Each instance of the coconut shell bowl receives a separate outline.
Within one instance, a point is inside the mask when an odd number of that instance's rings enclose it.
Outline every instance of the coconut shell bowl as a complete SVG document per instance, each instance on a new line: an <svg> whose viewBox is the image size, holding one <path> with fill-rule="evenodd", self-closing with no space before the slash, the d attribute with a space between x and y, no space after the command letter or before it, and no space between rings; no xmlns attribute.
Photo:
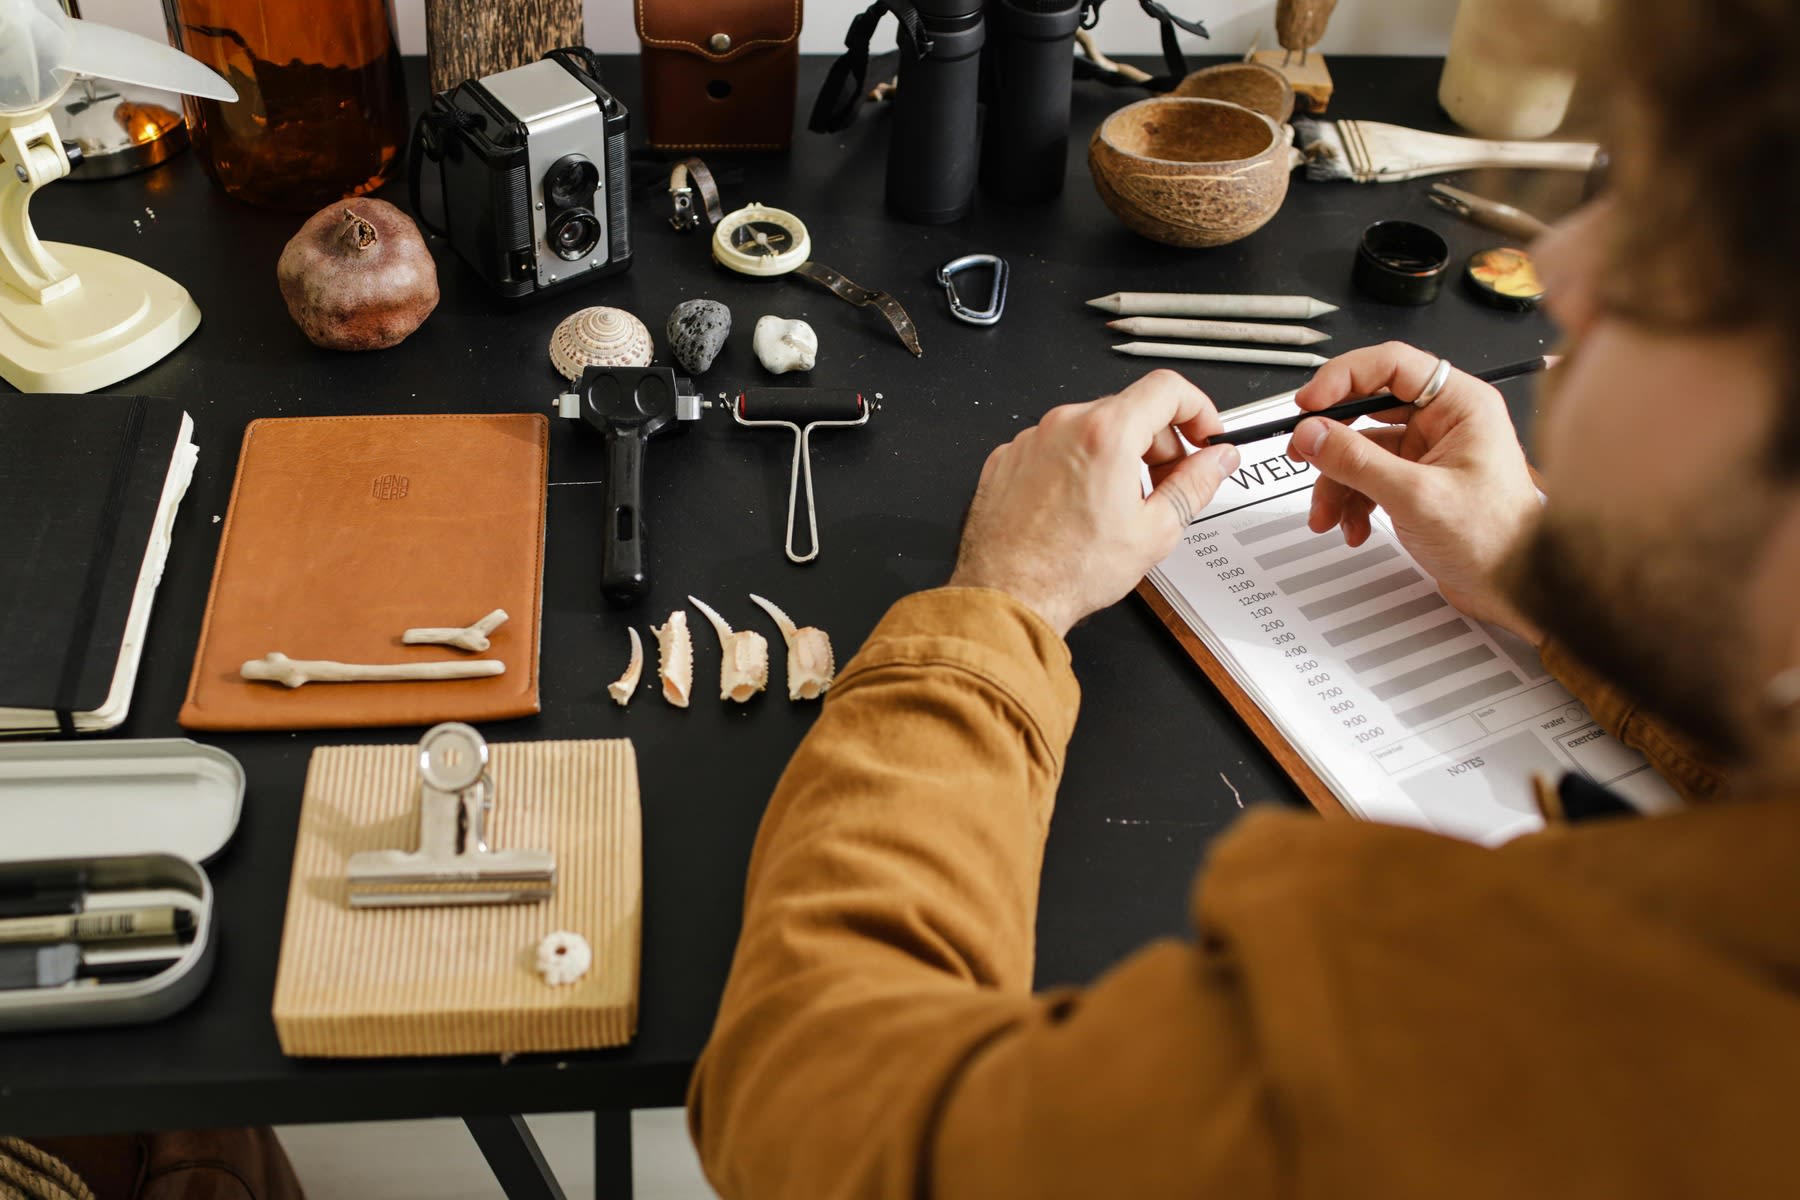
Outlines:
<svg viewBox="0 0 1800 1200"><path fill-rule="evenodd" d="M1100 198L1115 215L1137 233L1162 243L1183 247L1217 246L1242 239L1269 222L1284 201L1296 156L1285 128L1261 113L1230 102L1202 98L1156 97L1125 106L1104 120L1089 142L1089 167Z"/></svg>

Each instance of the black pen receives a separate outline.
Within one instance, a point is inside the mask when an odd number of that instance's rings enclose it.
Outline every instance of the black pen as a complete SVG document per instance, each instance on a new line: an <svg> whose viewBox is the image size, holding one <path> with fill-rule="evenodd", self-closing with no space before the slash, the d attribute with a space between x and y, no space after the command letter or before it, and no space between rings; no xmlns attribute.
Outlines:
<svg viewBox="0 0 1800 1200"><path fill-rule="evenodd" d="M1245 445L1266 439L1293 433L1301 422L1315 415L1347 422L1363 416L1410 404L1390 393L1383 393L1375 396L1348 401L1314 412L1305 412L1283 419L1239 428L1208 436L1206 445ZM1538 356L1533 358L1497 367L1475 374L1474 378L1492 384L1539 371L1555 364L1557 356Z"/></svg>

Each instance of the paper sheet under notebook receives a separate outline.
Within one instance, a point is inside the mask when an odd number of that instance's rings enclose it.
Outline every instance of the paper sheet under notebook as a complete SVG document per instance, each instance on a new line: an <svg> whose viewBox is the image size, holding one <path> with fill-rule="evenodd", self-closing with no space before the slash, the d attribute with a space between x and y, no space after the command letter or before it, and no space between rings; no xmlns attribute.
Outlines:
<svg viewBox="0 0 1800 1200"><path fill-rule="evenodd" d="M1676 795L1643 758L1598 727L1582 704L1545 671L1534 649L1506 632L1460 615L1403 547L1378 509L1368 541L1352 550L1337 529L1315 535L1306 527L1315 470L1286 458L1287 437L1244 446L1241 466L1188 528L1181 546L1150 574L1149 579L1348 810L1366 819L1416 826L1483 843L1496 844L1540 827L1530 777L1578 771L1648 811L1673 806ZM1281 418L1296 410L1288 400L1225 413L1227 427Z"/></svg>

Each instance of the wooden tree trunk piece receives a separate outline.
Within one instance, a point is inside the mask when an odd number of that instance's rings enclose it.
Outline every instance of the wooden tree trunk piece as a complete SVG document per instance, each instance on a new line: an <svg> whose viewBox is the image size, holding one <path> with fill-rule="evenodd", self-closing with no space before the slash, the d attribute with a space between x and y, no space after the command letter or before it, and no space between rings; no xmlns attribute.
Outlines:
<svg viewBox="0 0 1800 1200"><path fill-rule="evenodd" d="M425 0L426 29L431 89L434 93L539 59L549 50L564 46L585 45L582 0Z"/></svg>

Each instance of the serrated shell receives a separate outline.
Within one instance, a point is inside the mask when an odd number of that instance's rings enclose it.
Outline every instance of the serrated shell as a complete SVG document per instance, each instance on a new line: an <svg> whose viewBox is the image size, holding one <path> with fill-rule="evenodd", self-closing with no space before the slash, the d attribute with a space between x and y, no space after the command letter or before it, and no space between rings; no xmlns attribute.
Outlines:
<svg viewBox="0 0 1800 1200"><path fill-rule="evenodd" d="M621 366L649 366L652 360L653 348L649 330L637 317L621 309L597 305L577 311L561 322L552 334L549 345L550 358L556 369L570 381L577 381L585 367L592 365Z"/></svg>
<svg viewBox="0 0 1800 1200"><path fill-rule="evenodd" d="M792 701L818 699L829 689L835 674L835 660L829 636L822 629L810 626L800 628L775 604L755 594L750 594L750 599L764 609L776 623L784 638L787 648L788 695Z"/></svg>
<svg viewBox="0 0 1800 1200"><path fill-rule="evenodd" d="M767 687L769 668L768 641L755 631L735 631L725 619L709 606L690 595L688 600L708 618L719 638L721 646L720 697L743 703Z"/></svg>
<svg viewBox="0 0 1800 1200"><path fill-rule="evenodd" d="M659 673L663 696L671 705L687 708L691 694L693 670L693 653L686 613L678 609L671 613L666 624L660 627L652 626L659 648Z"/></svg>
<svg viewBox="0 0 1800 1200"><path fill-rule="evenodd" d="M622 708L628 704L638 685L644 661L644 655L641 639L635 627L627 627L631 646L629 663L623 674L618 679L608 686L608 691L613 700Z"/></svg>

